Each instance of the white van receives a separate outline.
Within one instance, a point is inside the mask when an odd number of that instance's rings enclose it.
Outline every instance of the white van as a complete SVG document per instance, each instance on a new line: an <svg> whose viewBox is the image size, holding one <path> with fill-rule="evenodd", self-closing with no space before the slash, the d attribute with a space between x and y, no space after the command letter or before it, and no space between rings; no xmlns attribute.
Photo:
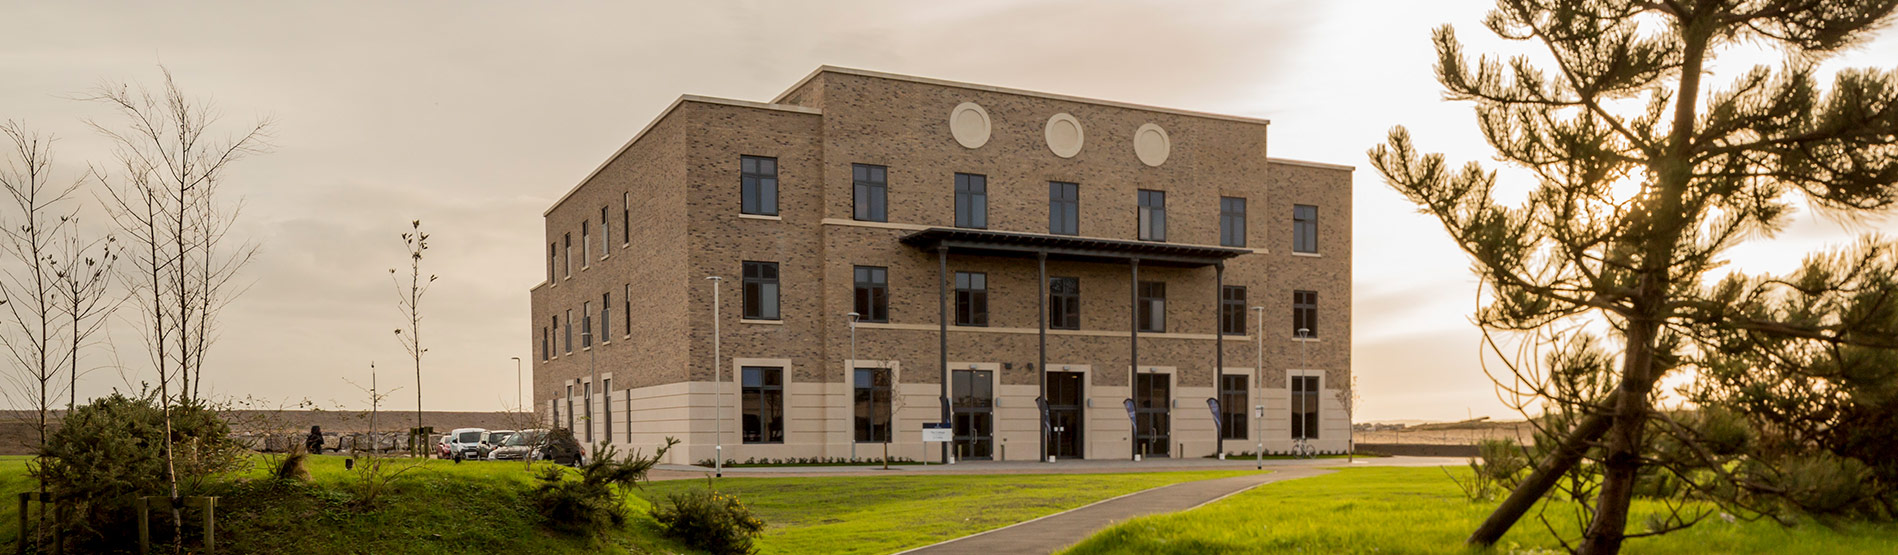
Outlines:
<svg viewBox="0 0 1898 555"><path fill-rule="evenodd" d="M459 428L451 431L446 437L451 458L458 456L463 459L479 460L485 458L489 447L483 443L487 436L487 430L480 428Z"/></svg>

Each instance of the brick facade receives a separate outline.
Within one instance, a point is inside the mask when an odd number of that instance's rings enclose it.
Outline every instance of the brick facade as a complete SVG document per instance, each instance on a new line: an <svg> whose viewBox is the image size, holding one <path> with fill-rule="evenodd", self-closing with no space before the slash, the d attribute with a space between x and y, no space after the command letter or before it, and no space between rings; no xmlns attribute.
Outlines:
<svg viewBox="0 0 1898 555"><path fill-rule="evenodd" d="M532 290L535 406L544 417L568 418L566 386L610 376L614 442L649 448L668 435L687 441L672 459L684 463L713 457L714 428L723 428L726 459L871 456L851 442L850 328L844 315L853 311L853 266L888 267L890 321L857 326L856 359L892 366L897 376L895 455L921 458L920 422L939 420L938 273L936 254L898 242L919 230L954 226L954 173L986 174L989 231L1048 233L1048 181L1079 183L1080 237L1136 240L1136 189L1166 191L1168 244L1218 246L1220 196L1247 198L1247 252L1225 262L1225 284L1247 287L1249 306L1264 306L1264 389L1255 386L1248 403L1268 406L1263 428L1226 443L1227 452L1250 451L1262 431L1269 451L1290 448L1287 369L1320 370L1327 401L1316 447L1341 451L1349 427L1334 390L1350 378L1351 168L1268 158L1263 121L825 67L769 104L685 96L545 214L547 244L555 245L554 278ZM1015 443L1010 460L1036 457L1037 272L1035 259L950 255L949 270L987 273L989 321L987 328L950 327L947 357L953 369L995 369L995 444ZM1119 402L1128 396L1132 284L1126 264L1051 260L1047 275L1080 278L1081 329L1049 331L1046 369L1086 372L1085 457L1127 456L1129 422ZM1208 455L1216 443L1204 399L1216 395L1214 366L1218 300L1213 269L1141 266L1140 280L1167 283L1166 332L1140 334L1140 370L1171 373L1173 455ZM787 365L785 443L750 446L739 441L734 373L741 361ZM740 264L748 260L779 264L781 320L761 323L741 319ZM739 160L744 155L776 157L779 198L776 217L740 215ZM541 336L591 301L596 332L602 295L611 293L611 337L591 349L558 345L542 360ZM887 166L888 222L853 221L853 163ZM952 138L948 114L965 101L981 105L992 122L987 143L968 149ZM1084 127L1083 147L1069 159L1051 153L1043 128L1054 113L1070 113ZM1224 337L1226 373L1252 373L1260 334L1248 310L1246 335ZM1293 204L1318 206L1319 247L1316 256L1292 252ZM1172 147L1164 163L1149 167L1135 157L1134 130L1149 122L1165 129ZM1293 290L1318 292L1316 340L1296 341L1291 330ZM584 219L593 235L592 257L566 277L562 250L568 233L578 243ZM722 276L718 382L714 382L712 275ZM621 240L623 198L632 197L630 239ZM633 306L630 328L623 309L628 285ZM600 238L602 206L612 237ZM604 418L595 418L594 433L604 434Z"/></svg>

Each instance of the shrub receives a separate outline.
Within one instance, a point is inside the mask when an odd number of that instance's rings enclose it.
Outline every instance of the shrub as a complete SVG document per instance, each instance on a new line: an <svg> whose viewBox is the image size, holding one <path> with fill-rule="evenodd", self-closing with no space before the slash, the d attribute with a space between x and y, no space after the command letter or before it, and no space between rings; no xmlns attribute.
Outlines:
<svg viewBox="0 0 1898 555"><path fill-rule="evenodd" d="M696 548L715 554L749 554L754 552L752 540L761 533L765 525L734 495L720 493L711 488L709 478L707 488L676 493L668 495L669 505L654 504L652 515L660 525L664 534Z"/></svg>
<svg viewBox="0 0 1898 555"><path fill-rule="evenodd" d="M1514 489L1524 474L1531 464L1524 450L1514 439L1481 439L1477 445L1480 463L1472 466L1479 473L1484 474L1486 478L1504 488Z"/></svg>
<svg viewBox="0 0 1898 555"><path fill-rule="evenodd" d="M165 454L165 413L153 398L133 398L116 393L79 407L64 417L58 430L49 436L40 451L44 463L33 468L33 475L44 482L51 492L67 503L65 528L69 537L86 551L131 545L134 536L123 532L135 529L134 497L168 494ZM202 405L189 403L171 408L175 466L181 495L195 495L207 477L244 468L243 448L229 437L229 427L216 412ZM153 526L153 532L169 532L169 526Z"/></svg>
<svg viewBox="0 0 1898 555"><path fill-rule="evenodd" d="M311 475L305 464L307 458L309 454L306 448L300 444L295 444L287 454L278 461L272 470L272 475L278 480L291 480L303 482L311 481Z"/></svg>
<svg viewBox="0 0 1898 555"><path fill-rule="evenodd" d="M569 533L593 535L624 526L628 515L622 496L627 489L638 486L648 473L678 441L668 437L666 444L650 456L641 456L636 452L622 460L611 444L602 445L594 458L575 471L550 464L540 466L535 477L538 483L525 494L527 503L538 513L549 528ZM578 479L569 479L569 474L579 474Z"/></svg>

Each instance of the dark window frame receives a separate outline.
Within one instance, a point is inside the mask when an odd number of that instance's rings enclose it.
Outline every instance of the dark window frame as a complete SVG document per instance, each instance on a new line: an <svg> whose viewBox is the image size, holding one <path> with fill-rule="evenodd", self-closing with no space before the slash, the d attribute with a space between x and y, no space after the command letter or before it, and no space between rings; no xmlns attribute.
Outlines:
<svg viewBox="0 0 1898 555"><path fill-rule="evenodd" d="M741 292L742 318L752 320L781 320L781 301L782 289L780 279L780 268L778 262L752 261L743 261L741 265Z"/></svg>
<svg viewBox="0 0 1898 555"><path fill-rule="evenodd" d="M623 306L623 315L625 327L625 336L630 337L633 323L632 318L632 308L630 283L624 285L622 302Z"/></svg>
<svg viewBox="0 0 1898 555"><path fill-rule="evenodd" d="M884 443L892 440L893 409L892 402L893 381L891 369L858 367L853 369L853 440L858 443Z"/></svg>
<svg viewBox="0 0 1898 555"><path fill-rule="evenodd" d="M573 354L573 321L571 309L566 309L565 313L566 317L566 330L564 338L564 349L567 354Z"/></svg>
<svg viewBox="0 0 1898 555"><path fill-rule="evenodd" d="M853 307L859 315L859 321L885 323L889 322L889 288L887 267L875 266L853 266Z"/></svg>
<svg viewBox="0 0 1898 555"><path fill-rule="evenodd" d="M1049 313L1048 317L1049 329L1081 330L1080 311L1080 281L1078 277L1069 277L1057 276L1049 278L1048 290L1049 298L1048 307ZM1056 284L1063 283L1062 287Z"/></svg>
<svg viewBox="0 0 1898 555"><path fill-rule="evenodd" d="M852 163L852 182L853 186L852 207L852 220L883 222L888 222L888 189L887 166L857 163Z"/></svg>
<svg viewBox="0 0 1898 555"><path fill-rule="evenodd" d="M1221 291L1220 320L1220 333L1227 335L1245 335L1247 331L1246 313L1248 292L1245 286L1226 285Z"/></svg>
<svg viewBox="0 0 1898 555"><path fill-rule="evenodd" d="M959 228L986 229L988 221L986 175L957 172L954 177L954 203L955 211L954 226Z"/></svg>
<svg viewBox="0 0 1898 555"><path fill-rule="evenodd" d="M1137 302L1137 325L1142 333L1166 333L1166 282L1160 281L1142 281L1138 283Z"/></svg>
<svg viewBox="0 0 1898 555"><path fill-rule="evenodd" d="M630 246L630 192L623 192L623 198L622 221L622 247Z"/></svg>
<svg viewBox="0 0 1898 555"><path fill-rule="evenodd" d="M1137 194L1138 211L1137 216L1137 239L1144 241L1166 242L1166 200L1164 191L1143 189L1138 189Z"/></svg>
<svg viewBox="0 0 1898 555"><path fill-rule="evenodd" d="M785 369L781 367L761 366L743 366L740 372L741 391L740 400L741 423L740 428L742 441L746 444L782 444L785 438L784 409ZM754 371L757 376L757 380L752 379ZM765 379L772 375L776 380Z"/></svg>
<svg viewBox="0 0 1898 555"><path fill-rule="evenodd" d="M600 318L601 322L600 327L601 343L610 343L611 339L611 333L610 329L611 315L610 309L611 303L610 291L602 294L602 307L600 313Z"/></svg>
<svg viewBox="0 0 1898 555"><path fill-rule="evenodd" d="M1306 439L1318 439L1322 424L1320 418L1322 406L1320 376L1310 375L1291 376L1288 385L1291 390L1291 397L1288 409L1291 411L1291 437L1295 439L1302 437ZM1302 404L1299 399L1302 395L1305 399ZM1301 407L1304 411L1301 418ZM1305 432L1301 437L1300 431Z"/></svg>
<svg viewBox="0 0 1898 555"><path fill-rule="evenodd" d="M581 223L581 236L582 249L581 266L582 270L590 268L592 259L591 253L590 232L590 219L584 219Z"/></svg>
<svg viewBox="0 0 1898 555"><path fill-rule="evenodd" d="M1218 393L1222 418L1220 434L1222 439L1244 440L1249 438L1249 428L1246 424L1250 391L1249 376L1244 374L1221 374Z"/></svg>
<svg viewBox="0 0 1898 555"><path fill-rule="evenodd" d="M1077 183L1056 181L1049 181L1049 234L1079 235L1078 214L1079 195Z"/></svg>
<svg viewBox="0 0 1898 555"><path fill-rule="evenodd" d="M571 232L565 232L563 235L563 262L566 278L571 278L573 274L572 255L572 241Z"/></svg>
<svg viewBox="0 0 1898 555"><path fill-rule="evenodd" d="M590 349L594 342L595 337L592 333L593 329L590 301L584 301L581 314L582 330L581 336L583 349Z"/></svg>
<svg viewBox="0 0 1898 555"><path fill-rule="evenodd" d="M1293 252L1302 253L1318 253L1318 241L1317 206L1311 205L1295 204L1293 220Z"/></svg>
<svg viewBox="0 0 1898 555"><path fill-rule="evenodd" d="M772 216L779 216L779 188L777 166L777 158L773 157L749 155L741 155L740 167L741 189L741 214Z"/></svg>
<svg viewBox="0 0 1898 555"><path fill-rule="evenodd" d="M989 326L988 291L986 284L986 272L957 271L954 276L955 294L955 326L984 327Z"/></svg>
<svg viewBox="0 0 1898 555"><path fill-rule="evenodd" d="M1240 197L1220 197L1220 242L1221 246L1240 247L1245 247L1247 243L1246 198Z"/></svg>
<svg viewBox="0 0 1898 555"><path fill-rule="evenodd" d="M1308 290L1294 290L1293 309L1292 337L1300 338L1298 330L1302 328L1309 330L1302 338L1311 339L1319 337L1317 323L1318 309L1317 292Z"/></svg>

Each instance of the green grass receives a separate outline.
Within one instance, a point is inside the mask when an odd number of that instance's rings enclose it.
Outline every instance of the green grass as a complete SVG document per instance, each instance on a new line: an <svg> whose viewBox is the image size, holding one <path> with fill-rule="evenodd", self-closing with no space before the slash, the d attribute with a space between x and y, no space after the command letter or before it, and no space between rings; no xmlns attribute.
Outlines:
<svg viewBox="0 0 1898 555"><path fill-rule="evenodd" d="M1269 484L1192 511L1133 519L1107 529L1070 548L1066 554L1270 552L1339 553L1466 553L1474 551L1463 547L1463 539L1487 516L1494 502L1470 503L1439 468L1353 468L1322 476ZM1788 529L1767 521L1726 521L1717 515L1691 528L1658 537L1628 540L1627 553L1889 553L1898 542L1898 526L1854 523L1832 528L1809 523ZM1533 511L1500 542L1498 552L1561 548ZM1541 510L1566 539L1577 537L1573 503L1547 502ZM1648 517L1665 509L1657 502L1639 501L1630 528L1644 527Z"/></svg>
<svg viewBox="0 0 1898 555"><path fill-rule="evenodd" d="M762 553L886 553L916 547L996 528L1132 492L1175 483L1240 475L1248 471L1214 471L1112 474L1015 475L878 475L825 478L725 478L716 485L721 492L735 493L767 523L767 530L757 544ZM706 486L704 480L685 480L654 483L643 494L662 503L667 493Z"/></svg>

